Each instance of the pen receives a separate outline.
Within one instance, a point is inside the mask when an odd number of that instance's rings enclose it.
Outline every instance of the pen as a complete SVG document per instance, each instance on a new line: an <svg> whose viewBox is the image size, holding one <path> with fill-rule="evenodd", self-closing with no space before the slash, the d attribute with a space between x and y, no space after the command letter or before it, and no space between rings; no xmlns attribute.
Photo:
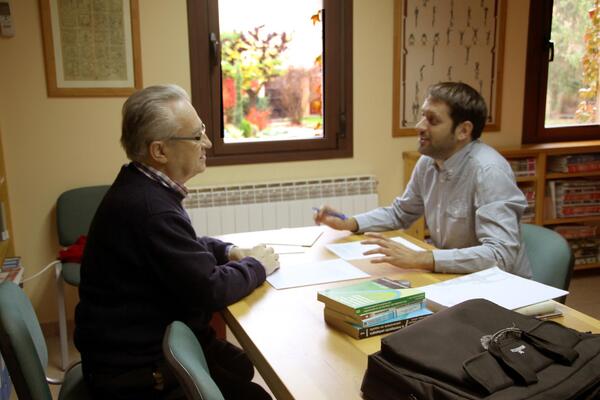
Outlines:
<svg viewBox="0 0 600 400"><path fill-rule="evenodd" d="M342 220L346 220L347 218L348 217L344 214L331 211L325 211L325 214L331 216L336 217ZM312 207L312 209L316 212L320 212L320 209L316 207Z"/></svg>

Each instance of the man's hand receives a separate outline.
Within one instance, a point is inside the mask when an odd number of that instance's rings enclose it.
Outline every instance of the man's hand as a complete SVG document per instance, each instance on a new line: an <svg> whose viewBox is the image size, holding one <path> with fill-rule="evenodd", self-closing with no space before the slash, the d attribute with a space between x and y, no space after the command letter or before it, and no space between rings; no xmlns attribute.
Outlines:
<svg viewBox="0 0 600 400"><path fill-rule="evenodd" d="M279 268L279 255L274 252L273 248L261 244L251 248L242 248L235 246L232 247L229 252L229 259L232 261L239 261L245 257L252 257L258 260L262 264L265 269L266 275L269 275Z"/></svg>
<svg viewBox="0 0 600 400"><path fill-rule="evenodd" d="M368 238L360 242L363 244L377 245L378 247L364 253L365 255L380 254L384 256L371 259L371 263L388 263L400 268L413 269L422 269L430 271L434 271L434 260L432 251L416 251L408 248L399 243L387 238L379 233L369 232L364 235Z"/></svg>
<svg viewBox="0 0 600 400"><path fill-rule="evenodd" d="M279 255L275 253L272 247L268 247L264 245L258 245L249 250L247 256L252 257L259 261L265 269L266 275L270 275L271 274L278 269L280 265L279 260Z"/></svg>
<svg viewBox="0 0 600 400"><path fill-rule="evenodd" d="M232 261L239 261L245 257L247 257L251 249L245 248L241 248L236 246L232 246L229 251L228 256L229 260Z"/></svg>
<svg viewBox="0 0 600 400"><path fill-rule="evenodd" d="M328 205L325 205L315 210L313 217L314 220L317 225L323 224L337 230L348 230L354 232L358 230L358 225L356 221L353 217L347 218L341 213L337 211Z"/></svg>

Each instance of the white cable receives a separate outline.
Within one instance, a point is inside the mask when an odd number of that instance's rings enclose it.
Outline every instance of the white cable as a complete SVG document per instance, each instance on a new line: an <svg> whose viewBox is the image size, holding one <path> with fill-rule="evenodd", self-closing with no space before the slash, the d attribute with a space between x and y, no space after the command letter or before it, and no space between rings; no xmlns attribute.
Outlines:
<svg viewBox="0 0 600 400"><path fill-rule="evenodd" d="M52 262L51 262L40 271L32 276L25 279L23 279L21 283L24 283L37 277L53 266L61 262L60 260L56 260Z"/></svg>

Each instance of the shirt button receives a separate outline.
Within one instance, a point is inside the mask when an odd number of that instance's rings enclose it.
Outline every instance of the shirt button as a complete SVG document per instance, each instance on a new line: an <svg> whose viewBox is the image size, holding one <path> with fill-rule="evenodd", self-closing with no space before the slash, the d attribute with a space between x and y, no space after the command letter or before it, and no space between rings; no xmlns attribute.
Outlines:
<svg viewBox="0 0 600 400"><path fill-rule="evenodd" d="M437 227L436 232L439 233L440 231L439 227L438 229Z"/></svg>
<svg viewBox="0 0 600 400"><path fill-rule="evenodd" d="M438 203L437 208L440 209L441 207L440 203L439 205Z"/></svg>

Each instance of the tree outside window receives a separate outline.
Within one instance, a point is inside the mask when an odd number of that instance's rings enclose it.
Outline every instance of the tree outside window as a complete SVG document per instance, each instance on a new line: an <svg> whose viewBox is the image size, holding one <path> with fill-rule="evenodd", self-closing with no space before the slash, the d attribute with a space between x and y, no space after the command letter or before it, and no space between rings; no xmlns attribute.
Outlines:
<svg viewBox="0 0 600 400"><path fill-rule="evenodd" d="M188 0L193 103L207 126L214 144L208 163L217 164L244 163L342 157L352 156L351 107L352 102L351 79L351 0L258 0L254 1L234 0Z"/></svg>
<svg viewBox="0 0 600 400"><path fill-rule="evenodd" d="M600 99L598 95L600 30L600 0L544 0L531 2L527 63L524 123L524 142L539 142L588 139L597 138L600 133Z"/></svg>

